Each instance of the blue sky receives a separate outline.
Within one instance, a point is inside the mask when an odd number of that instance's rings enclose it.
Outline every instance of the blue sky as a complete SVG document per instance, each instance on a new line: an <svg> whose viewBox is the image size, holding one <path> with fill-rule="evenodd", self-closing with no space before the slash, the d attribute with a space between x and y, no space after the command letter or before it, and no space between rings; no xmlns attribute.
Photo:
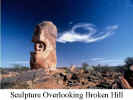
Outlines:
<svg viewBox="0 0 133 100"><path fill-rule="evenodd" d="M33 49L33 44L31 41L33 32L35 25L43 21L47 20L51 21L56 25L58 29L57 48L57 66L69 66L72 64L79 65L86 61L89 64L101 64L116 65L123 64L124 59L130 56L133 56L133 44L132 46L133 41L132 36L133 38L133 20L132 22L133 14L132 12L133 8L133 4L131 0L44 0L13 0L3 0L2 5L2 62L1 66L9 67L13 64L24 64L29 65L30 53Z"/></svg>

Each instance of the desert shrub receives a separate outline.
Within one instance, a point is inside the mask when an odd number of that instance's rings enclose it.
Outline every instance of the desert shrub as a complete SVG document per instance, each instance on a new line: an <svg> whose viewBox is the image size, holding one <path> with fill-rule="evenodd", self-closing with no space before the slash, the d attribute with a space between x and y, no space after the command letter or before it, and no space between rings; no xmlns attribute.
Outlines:
<svg viewBox="0 0 133 100"><path fill-rule="evenodd" d="M25 71L30 69L28 67L17 64L16 65L15 63L11 69L15 71Z"/></svg>
<svg viewBox="0 0 133 100"><path fill-rule="evenodd" d="M0 75L1 73L3 69L4 68L0 67Z"/></svg>
<svg viewBox="0 0 133 100"><path fill-rule="evenodd" d="M71 71L67 68L64 69L64 73L68 74L66 73L71 73Z"/></svg>
<svg viewBox="0 0 133 100"><path fill-rule="evenodd" d="M112 67L112 68L114 72L118 72L123 73L125 69L125 66L121 65L123 66L118 66Z"/></svg>
<svg viewBox="0 0 133 100"><path fill-rule="evenodd" d="M127 66L129 66L133 65L133 57L129 57L125 59L125 62Z"/></svg>
<svg viewBox="0 0 133 100"><path fill-rule="evenodd" d="M1 70L4 68L0 67L0 71Z"/></svg>
<svg viewBox="0 0 133 100"><path fill-rule="evenodd" d="M93 66L94 70L98 72L102 72L103 68L102 70L102 67L98 66Z"/></svg>
<svg viewBox="0 0 133 100"><path fill-rule="evenodd" d="M95 66L93 67L95 71L100 72L112 72L113 70L113 68L108 66Z"/></svg>
<svg viewBox="0 0 133 100"><path fill-rule="evenodd" d="M131 70L129 69L132 64L133 66L133 57L129 57L125 59L125 64L123 68L125 71Z"/></svg>
<svg viewBox="0 0 133 100"><path fill-rule="evenodd" d="M89 66L85 61L83 64L82 62L82 68L84 68L84 69Z"/></svg>
<svg viewBox="0 0 133 100"><path fill-rule="evenodd" d="M89 70L87 68L90 66L88 64L84 62L83 64L82 62L82 67L84 71L85 71Z"/></svg>

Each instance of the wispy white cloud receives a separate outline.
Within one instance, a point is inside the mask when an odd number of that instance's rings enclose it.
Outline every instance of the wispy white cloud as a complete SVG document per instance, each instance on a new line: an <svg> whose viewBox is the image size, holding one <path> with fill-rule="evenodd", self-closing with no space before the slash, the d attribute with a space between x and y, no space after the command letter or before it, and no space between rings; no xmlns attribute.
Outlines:
<svg viewBox="0 0 133 100"><path fill-rule="evenodd" d="M114 33L117 28L118 30L118 25L107 26L104 30L105 31L99 32L97 32L96 26L92 24L88 24L89 23L85 24L77 24L73 26L71 30L63 32L62 35L57 38L57 42L64 43L71 42L69 43L74 42L80 42L89 43L99 41L97 40L102 40L108 37ZM75 30L80 29L86 30L89 31L85 34L80 33L82 32L78 32Z"/></svg>
<svg viewBox="0 0 133 100"><path fill-rule="evenodd" d="M98 61L105 60L105 58L92 58L89 60L94 61Z"/></svg>
<svg viewBox="0 0 133 100"><path fill-rule="evenodd" d="M97 61L99 62L106 63L117 62L121 62L123 60L117 59L104 59L106 60Z"/></svg>

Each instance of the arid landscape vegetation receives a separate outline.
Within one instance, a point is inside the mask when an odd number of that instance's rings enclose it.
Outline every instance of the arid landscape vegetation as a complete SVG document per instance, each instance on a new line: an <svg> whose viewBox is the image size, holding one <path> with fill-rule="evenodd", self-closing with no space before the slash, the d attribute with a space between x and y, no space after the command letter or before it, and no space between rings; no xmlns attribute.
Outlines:
<svg viewBox="0 0 133 100"><path fill-rule="evenodd" d="M18 65L16 65L12 68L2 68L0 69L1 75L1 79L0 77L1 83L1 88L4 89L37 89L44 88L48 89L51 88L56 89L54 88L63 89L121 89L125 88L121 82L120 76L121 77L125 75L123 74L130 70L133 70L128 66L131 66L133 63L133 59L131 58L127 58L125 61L125 65L121 66L114 66L116 67L98 65L96 66L90 66L86 63L83 63L81 67L77 67L73 65L69 67L61 67L56 69L58 70L50 72L52 71L47 72L43 69L36 69L32 70L27 67Z"/></svg>

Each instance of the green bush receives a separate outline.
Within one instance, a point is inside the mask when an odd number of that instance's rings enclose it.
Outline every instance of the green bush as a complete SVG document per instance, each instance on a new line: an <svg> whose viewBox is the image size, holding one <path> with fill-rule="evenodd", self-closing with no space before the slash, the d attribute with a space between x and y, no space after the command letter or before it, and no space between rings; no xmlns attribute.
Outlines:
<svg viewBox="0 0 133 100"><path fill-rule="evenodd" d="M88 64L84 62L83 64L82 62L82 67L86 72L87 68L88 67L90 66Z"/></svg>
<svg viewBox="0 0 133 100"><path fill-rule="evenodd" d="M125 59L125 62L127 66L133 65L133 57L129 57Z"/></svg>
<svg viewBox="0 0 133 100"><path fill-rule="evenodd" d="M17 64L16 65L15 63L11 69L15 71L22 71L29 70L29 68L28 67Z"/></svg>

